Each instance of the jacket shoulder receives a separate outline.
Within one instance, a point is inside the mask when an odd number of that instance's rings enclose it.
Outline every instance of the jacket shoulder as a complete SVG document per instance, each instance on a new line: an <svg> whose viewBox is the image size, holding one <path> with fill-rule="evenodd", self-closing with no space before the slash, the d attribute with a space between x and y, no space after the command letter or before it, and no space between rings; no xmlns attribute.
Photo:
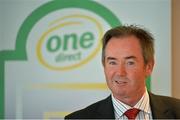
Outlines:
<svg viewBox="0 0 180 120"><path fill-rule="evenodd" d="M163 118L166 114L168 117L166 118L180 118L180 100L178 99L166 96L155 95L151 93L150 94L150 99L151 107L153 111L152 111L154 114L154 116L160 116L157 114L163 113L161 117L159 118Z"/></svg>
<svg viewBox="0 0 180 120"><path fill-rule="evenodd" d="M159 101L163 103L165 104L163 105L170 106L172 107L170 108L174 107L180 109L180 99L175 98L166 96L157 95L151 94L151 99L153 95L153 99L157 100L155 101Z"/></svg>
<svg viewBox="0 0 180 120"><path fill-rule="evenodd" d="M95 118L93 119L97 118L95 119L99 118L99 111L102 107L103 109L104 104L105 106L108 101L109 101L110 97L110 95L108 98L104 99L90 105L85 108L74 112L66 116L65 115L65 119L91 119Z"/></svg>

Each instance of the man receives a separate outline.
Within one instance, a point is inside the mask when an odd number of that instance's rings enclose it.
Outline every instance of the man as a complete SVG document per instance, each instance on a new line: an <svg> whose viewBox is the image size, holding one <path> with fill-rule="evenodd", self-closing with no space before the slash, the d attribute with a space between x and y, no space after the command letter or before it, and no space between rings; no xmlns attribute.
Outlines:
<svg viewBox="0 0 180 120"><path fill-rule="evenodd" d="M155 95L147 91L145 83L147 78L151 75L153 69L154 63L154 39L150 33L144 29L133 25L128 26L120 26L112 29L106 32L103 38L102 58L102 62L106 79L107 84L112 93L109 97L105 99L91 105L83 109L70 114L65 117L65 119L158 119L162 118L165 119L169 119L180 118L180 100L173 98Z"/></svg>

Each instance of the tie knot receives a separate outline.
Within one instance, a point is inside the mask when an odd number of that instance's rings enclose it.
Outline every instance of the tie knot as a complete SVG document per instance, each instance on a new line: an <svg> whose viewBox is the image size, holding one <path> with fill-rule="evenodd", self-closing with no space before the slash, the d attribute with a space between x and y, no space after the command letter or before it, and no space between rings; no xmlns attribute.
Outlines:
<svg viewBox="0 0 180 120"><path fill-rule="evenodd" d="M127 110L124 114L126 115L128 119L135 119L140 110L135 108L134 108Z"/></svg>

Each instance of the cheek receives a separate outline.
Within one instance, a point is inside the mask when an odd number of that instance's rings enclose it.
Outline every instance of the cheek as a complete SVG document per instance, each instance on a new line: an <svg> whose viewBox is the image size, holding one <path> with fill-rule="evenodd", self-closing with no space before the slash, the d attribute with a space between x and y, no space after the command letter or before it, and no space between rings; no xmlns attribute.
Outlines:
<svg viewBox="0 0 180 120"><path fill-rule="evenodd" d="M130 70L127 75L128 78L133 80L136 81L144 81L144 80L146 76L146 71L142 69L133 69L135 70Z"/></svg>
<svg viewBox="0 0 180 120"><path fill-rule="evenodd" d="M107 80L111 80L113 76L114 72L114 70L112 69L104 68L104 72Z"/></svg>

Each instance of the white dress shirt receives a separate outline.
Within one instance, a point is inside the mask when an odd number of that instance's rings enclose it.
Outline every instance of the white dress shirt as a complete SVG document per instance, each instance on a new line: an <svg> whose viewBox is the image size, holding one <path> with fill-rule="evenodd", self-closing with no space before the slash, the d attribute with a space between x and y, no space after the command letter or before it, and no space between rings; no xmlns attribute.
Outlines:
<svg viewBox="0 0 180 120"><path fill-rule="evenodd" d="M147 89L146 91L142 97L133 108L137 108L137 109L141 110L140 111L137 116L136 119L137 120L141 119L145 120L149 120L152 119L152 114L150 106L149 97L149 93L148 95ZM122 102L115 98L114 97L112 94L112 100L114 108L115 119L119 119L128 120L128 119L124 114L127 110L132 108L133 107L131 107L128 105Z"/></svg>

